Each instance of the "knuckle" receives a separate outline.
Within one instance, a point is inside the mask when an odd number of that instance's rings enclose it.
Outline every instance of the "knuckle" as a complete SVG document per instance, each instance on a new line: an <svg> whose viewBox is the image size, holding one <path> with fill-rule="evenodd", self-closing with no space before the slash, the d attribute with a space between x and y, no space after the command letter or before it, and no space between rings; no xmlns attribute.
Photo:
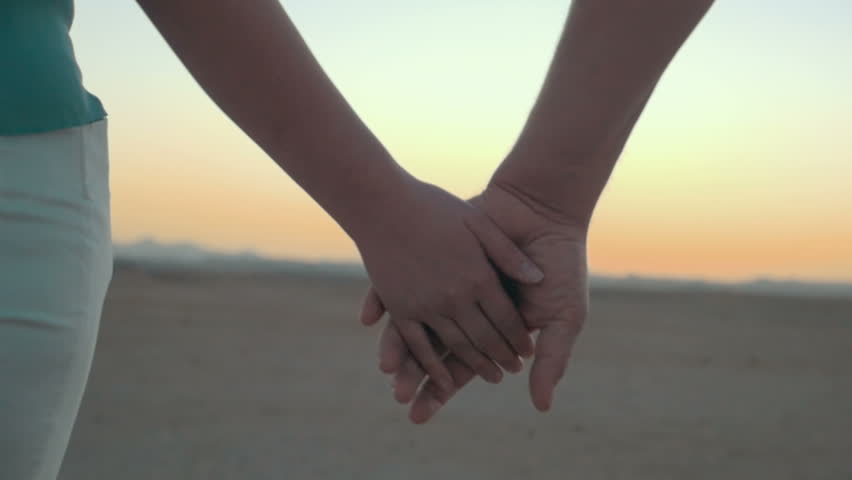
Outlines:
<svg viewBox="0 0 852 480"><path fill-rule="evenodd" d="M493 364L482 356L475 355L471 360L467 361L469 369L479 375L486 379L493 375L492 368Z"/></svg>
<svg viewBox="0 0 852 480"><path fill-rule="evenodd" d="M475 337L471 339L471 344L476 353L484 356L488 350L487 346L481 338Z"/></svg>
<svg viewBox="0 0 852 480"><path fill-rule="evenodd" d="M491 335L488 335L481 339L480 344L483 348L482 350L488 352L493 356L502 354L504 349L503 342Z"/></svg>
<svg viewBox="0 0 852 480"><path fill-rule="evenodd" d="M517 336L523 332L523 320L518 316L514 314L513 310L508 312L500 312L500 314L492 316L490 319L505 334L513 336Z"/></svg>
<svg viewBox="0 0 852 480"><path fill-rule="evenodd" d="M459 339L454 339L448 344L448 348L456 353L463 353L468 352L472 350L470 343L463 339L457 338Z"/></svg>
<svg viewBox="0 0 852 480"><path fill-rule="evenodd" d="M486 358L482 355L477 352L472 352L469 359L465 361L469 364L471 369L481 374L493 373L492 371L494 367L493 363Z"/></svg>
<svg viewBox="0 0 852 480"><path fill-rule="evenodd" d="M436 358L432 356L429 356L420 360L425 370L433 373L442 371L441 370L442 363Z"/></svg>
<svg viewBox="0 0 852 480"><path fill-rule="evenodd" d="M491 291L495 278L493 274L486 272L472 277L469 281L469 290L478 297L484 297Z"/></svg>
<svg viewBox="0 0 852 480"><path fill-rule="evenodd" d="M522 261L519 257L515 248L511 244L504 242L501 237L500 239L495 241L492 247L496 256L509 262L510 266L517 267L521 265Z"/></svg>
<svg viewBox="0 0 852 480"><path fill-rule="evenodd" d="M530 341L530 335L528 331L521 325L516 326L511 328L508 338L512 341L511 342L517 345L524 344L528 344Z"/></svg>
<svg viewBox="0 0 852 480"><path fill-rule="evenodd" d="M401 308L391 313L391 316L399 318L399 321L411 324L414 324L418 320L425 317L426 310L424 307L425 304L421 302L412 302L403 309Z"/></svg>
<svg viewBox="0 0 852 480"><path fill-rule="evenodd" d="M488 227L486 220L481 212L474 209L469 209L463 213L462 220L467 227L469 229L477 235L481 235L483 233L483 229Z"/></svg>
<svg viewBox="0 0 852 480"><path fill-rule="evenodd" d="M441 294L435 303L439 310L440 311L446 313L453 313L462 302L465 295L463 289L453 284L445 286Z"/></svg>
<svg viewBox="0 0 852 480"><path fill-rule="evenodd" d="M584 325L584 321L576 317L566 319L563 323L563 327L564 335L567 341L574 338L580 334L582 330Z"/></svg>

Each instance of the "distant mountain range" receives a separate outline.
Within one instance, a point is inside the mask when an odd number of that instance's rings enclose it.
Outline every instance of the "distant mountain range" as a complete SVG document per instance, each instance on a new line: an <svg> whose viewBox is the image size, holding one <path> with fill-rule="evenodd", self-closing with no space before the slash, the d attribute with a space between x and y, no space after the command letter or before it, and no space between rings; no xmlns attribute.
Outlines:
<svg viewBox="0 0 852 480"><path fill-rule="evenodd" d="M166 244L147 238L135 243L114 245L114 256L118 267L125 265L157 270L184 270L217 272L300 273L311 273L361 277L367 276L362 263L324 262L309 262L267 258L251 250L230 253L213 251L191 243ZM624 277L599 276L594 275L591 282L593 287L656 291L691 291L695 290L734 291L769 295L852 298L852 284L836 283L816 283L765 279L733 284L717 283L700 280L643 277L632 275Z"/></svg>
<svg viewBox="0 0 852 480"><path fill-rule="evenodd" d="M273 272L296 273L319 273L352 276L366 276L362 263L324 262L308 262L266 258L251 250L246 250L235 253L218 252L189 243L166 244L147 238L132 244L117 244L113 246L116 265L134 265L157 270L172 270L177 269L209 272L253 272L266 273Z"/></svg>
<svg viewBox="0 0 852 480"><path fill-rule="evenodd" d="M781 296L852 298L852 283L821 283L790 280L760 279L736 283L725 283L697 280L645 277L630 275L625 277L593 276L591 281L592 287L605 288L615 288L650 291L723 291L741 292L760 295Z"/></svg>

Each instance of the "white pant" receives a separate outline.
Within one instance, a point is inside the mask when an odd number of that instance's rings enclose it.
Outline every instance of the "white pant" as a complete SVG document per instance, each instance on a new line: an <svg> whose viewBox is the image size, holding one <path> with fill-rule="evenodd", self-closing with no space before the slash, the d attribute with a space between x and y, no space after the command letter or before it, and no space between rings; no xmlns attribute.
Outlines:
<svg viewBox="0 0 852 480"><path fill-rule="evenodd" d="M105 120L88 125L35 135L0 136L0 480L54 480L58 474L82 398L92 359L103 302L112 274L107 139L106 124Z"/></svg>

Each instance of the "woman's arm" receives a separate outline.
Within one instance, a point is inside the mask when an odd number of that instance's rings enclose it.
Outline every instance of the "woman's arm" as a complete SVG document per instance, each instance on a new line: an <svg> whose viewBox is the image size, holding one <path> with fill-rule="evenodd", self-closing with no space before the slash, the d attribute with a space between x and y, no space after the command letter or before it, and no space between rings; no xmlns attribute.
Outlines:
<svg viewBox="0 0 852 480"><path fill-rule="evenodd" d="M273 0L137 0L140 5L199 84L227 115L349 232L356 230L362 215L399 194L402 185L410 179L355 113L327 76L278 2Z"/></svg>
<svg viewBox="0 0 852 480"><path fill-rule="evenodd" d="M447 345L481 374L495 382L500 380L500 371L489 359L512 371L521 368L517 354L532 354L532 343L519 316L489 262L489 258L507 274L523 282L539 282L542 274L486 217L462 201L433 186L415 180L398 165L358 117L320 67L277 0L137 0L146 13L207 94L347 231L359 248L369 274L400 331L423 366L445 386L452 387L452 378L432 349L422 325L430 325Z"/></svg>

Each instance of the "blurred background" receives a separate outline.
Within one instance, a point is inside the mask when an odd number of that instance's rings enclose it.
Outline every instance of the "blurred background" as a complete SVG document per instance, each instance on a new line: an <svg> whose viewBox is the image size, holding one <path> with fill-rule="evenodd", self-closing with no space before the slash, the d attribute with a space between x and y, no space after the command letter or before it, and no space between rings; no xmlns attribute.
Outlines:
<svg viewBox="0 0 852 480"><path fill-rule="evenodd" d="M784 0L767 5L761 2L717 2L672 63L635 130L598 209L591 239L591 262L596 273L683 276L730 280L759 276L852 281L852 142L848 133L852 118L852 64L847 60L852 52L852 5L841 0L812 3ZM102 98L110 114L115 241L128 244L148 235L165 242L192 242L223 250L249 249L273 257L357 261L357 250L337 226L207 99L133 1L80 0L73 34L87 87ZM322 2L288 1L283 3L329 75L365 121L406 169L459 195L477 194L514 142L541 85L570 4L568 0L540 0L530 3L485 0L416 2L327 0Z"/></svg>
<svg viewBox="0 0 852 480"><path fill-rule="evenodd" d="M322 210L207 99L133 1L78 0L73 37L87 88L102 99L110 116L113 223L117 262L92 377L61 478L413 478L567 478L852 478L852 187L852 93L852 2L718 1L669 67L633 134L596 211L590 238L590 263L595 276L592 316L551 414L537 415L528 401L523 374L498 387L474 383L426 427L410 426L375 365L375 332L357 326L358 297L367 287L354 245ZM570 4L569 0L430 2L291 0L282 2L331 78L396 159L414 174L461 196L477 194L514 142L541 85Z"/></svg>

